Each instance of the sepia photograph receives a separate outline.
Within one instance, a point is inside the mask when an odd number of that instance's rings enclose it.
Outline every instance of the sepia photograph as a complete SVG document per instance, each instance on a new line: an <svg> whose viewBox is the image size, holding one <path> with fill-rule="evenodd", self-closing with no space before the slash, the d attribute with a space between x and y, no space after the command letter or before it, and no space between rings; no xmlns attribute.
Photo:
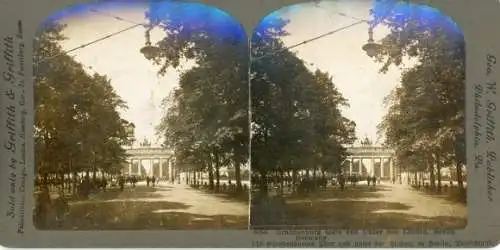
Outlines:
<svg viewBox="0 0 500 250"><path fill-rule="evenodd" d="M250 188L248 86L248 39L239 22L223 11L206 5L176 1L103 1L69 6L52 14L40 25L34 44L35 124L34 129L36 172L35 188L34 225L41 230L97 230L248 229L249 220L249 194Z"/></svg>
<svg viewBox="0 0 500 250"><path fill-rule="evenodd" d="M277 229L321 227L344 229L464 229L467 224L467 165L465 159L465 44L463 33L455 22L439 10L426 5L409 3L409 1L318 1L287 6L273 12L261 20L251 38L251 165L251 229Z"/></svg>

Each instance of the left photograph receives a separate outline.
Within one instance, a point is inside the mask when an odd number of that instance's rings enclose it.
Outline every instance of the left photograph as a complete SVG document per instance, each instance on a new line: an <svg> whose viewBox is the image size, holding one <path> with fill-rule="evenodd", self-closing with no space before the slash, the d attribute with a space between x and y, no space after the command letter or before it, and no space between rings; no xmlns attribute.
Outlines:
<svg viewBox="0 0 500 250"><path fill-rule="evenodd" d="M247 38L243 27L227 13L207 5L166 1L136 2L110 1L75 5L52 14L40 25L34 44L34 92L35 188L34 225L41 230L104 230L247 229L249 221L249 193L250 187L248 105L248 53Z"/></svg>

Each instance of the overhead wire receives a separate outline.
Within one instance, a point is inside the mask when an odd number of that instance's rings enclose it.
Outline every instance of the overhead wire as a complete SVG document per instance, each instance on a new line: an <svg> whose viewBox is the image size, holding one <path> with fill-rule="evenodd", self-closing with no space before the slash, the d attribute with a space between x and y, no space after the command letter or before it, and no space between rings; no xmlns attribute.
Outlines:
<svg viewBox="0 0 500 250"><path fill-rule="evenodd" d="M344 17L352 19L358 21L347 25L319 35L317 36L300 42L286 47L262 56L254 58L254 60L259 60L266 57L288 50L301 46L328 36L338 32L354 26L358 25L362 23L369 23L371 22L367 19L362 18L349 15L343 12L333 11L329 11L329 13L331 13Z"/></svg>
<svg viewBox="0 0 500 250"><path fill-rule="evenodd" d="M38 63L57 57L63 54L67 54L75 51L89 46L105 40L112 37L124 32L135 28L140 26L145 27L149 25L146 23L142 23L134 21L115 15L111 14L95 9L89 9L94 13L121 21L133 24L135 24L124 29L107 35L87 43L78 46L66 51L59 55L41 59ZM342 12L332 12L332 13L355 20L357 20L357 22L351 24L334 30L306 40L279 50L275 52L271 53L272 54L278 53L282 51L292 49L302 45L304 45L314 41L333 34L359 24L370 22L365 19L352 16ZM254 60L258 60L264 57L271 56L269 55L265 55L254 59ZM160 27L166 27L163 25L159 24Z"/></svg>
<svg viewBox="0 0 500 250"><path fill-rule="evenodd" d="M73 48L69 50L67 50L59 54L50 57L44 58L43 58L36 63L40 63L44 61L53 59L57 57L61 56L86 47L90 45L92 45L110 38L122 33L140 26L142 26L142 24L135 24L119 31L112 33L97 39L83 44Z"/></svg>
<svg viewBox="0 0 500 250"><path fill-rule="evenodd" d="M363 23L367 23L367 21L365 20L361 20L350 24L333 30L322 34L317 36L300 42L283 48L267 54L254 58L253 61L256 61L272 55L301 46L320 39L331 35L349 28Z"/></svg>
<svg viewBox="0 0 500 250"><path fill-rule="evenodd" d="M105 40L112 37L127 31L135 28L141 26L146 28L148 25L147 23L143 23L132 21L128 19L124 18L94 9L90 9L90 11L102 16L106 16L114 19L117 20L133 24L133 25L126 28L91 41L73 48L62 53L57 55L39 60L38 63L55 58L64 54L67 54L75 51L89 46Z"/></svg>

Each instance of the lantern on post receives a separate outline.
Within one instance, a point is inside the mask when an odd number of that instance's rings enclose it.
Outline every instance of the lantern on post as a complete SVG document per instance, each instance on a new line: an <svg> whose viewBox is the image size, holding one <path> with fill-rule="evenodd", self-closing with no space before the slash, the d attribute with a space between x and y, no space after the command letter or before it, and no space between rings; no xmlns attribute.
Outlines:
<svg viewBox="0 0 500 250"><path fill-rule="evenodd" d="M146 33L146 42L144 47L140 49L140 52L144 55L146 59L150 60L158 56L160 52L160 48L156 46L152 46L151 43L150 38L150 34L151 28L147 28Z"/></svg>
<svg viewBox="0 0 500 250"><path fill-rule="evenodd" d="M370 24L370 26L368 32L369 37L368 40L366 44L362 46L362 49L366 52L369 57L373 57L377 55L381 49L382 47L382 45L375 43L373 37L373 25Z"/></svg>

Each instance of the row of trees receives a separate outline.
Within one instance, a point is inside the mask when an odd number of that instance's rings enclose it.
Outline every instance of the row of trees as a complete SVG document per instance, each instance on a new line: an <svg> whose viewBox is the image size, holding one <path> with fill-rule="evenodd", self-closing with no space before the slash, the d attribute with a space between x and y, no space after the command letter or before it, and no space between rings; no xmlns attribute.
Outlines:
<svg viewBox="0 0 500 250"><path fill-rule="evenodd" d="M249 128L248 123L248 49L244 31L239 24L228 15L207 6L196 4L156 2L147 15L151 22L163 28L166 35L158 44L159 52L152 60L160 66L159 75L165 74L165 69L169 67L176 68L180 67L182 61L191 61L195 63L194 68L187 69L181 74L179 84L164 101L165 113L157 130L165 139L164 145L172 149L175 153L177 167L190 174L192 183L204 183L198 179L198 172L204 172L209 174L209 189L218 191L220 186L220 168L229 168L234 169L237 193L243 191L241 169L248 161ZM205 20L204 24L199 23L201 19Z"/></svg>
<svg viewBox="0 0 500 250"><path fill-rule="evenodd" d="M179 165L183 165L187 171L208 171L212 188L218 186L219 168L229 166L235 168L237 187L241 190L240 167L248 162L250 129L252 133L252 169L260 175L260 189L265 192L267 188L267 177L273 173L281 177L281 184L285 173L292 173L292 183L296 184L299 170L313 173L340 172L347 152L343 146L354 141L354 123L341 115L340 108L348 103L337 90L328 74L319 71L311 72L297 56L285 49L280 37L284 35L285 21L279 19L267 20L253 33L251 44L251 58L248 57L248 47L243 28L226 14L223 29L216 23L201 24L185 18L185 10L204 15L214 10L200 4L194 11L192 6L181 11L149 12L148 16L153 23L165 28L166 37L159 43L159 54L151 60L162 66L159 73L164 74L167 67L179 67L181 59L194 60L197 65L182 74L179 86L165 102L166 112L158 129L165 137L167 146L173 148ZM395 148L399 165L414 172L427 170L433 176L437 175L439 189L440 168L454 161L458 173L464 164L464 40L452 22L439 13L429 20L429 9L415 8L412 15L406 15L405 21L396 13L384 16L380 21L391 27L391 32L383 41L384 48L376 58L383 63L382 72L393 64L400 65L404 56L417 57L419 63L403 74L401 87L397 88L388 100L390 109L381 126L387 138L387 145ZM38 171L40 175L104 171L110 173L118 173L125 156L122 145L129 142L128 122L119 117L118 110L126 106L114 92L107 78L96 74L90 75L69 56L61 55L55 60L45 60L38 65L35 103L37 113L35 130ZM62 54L59 46L61 26L52 25L38 37L38 57L49 57ZM251 99L252 120L249 127L248 105L249 95ZM249 67L251 71L251 96L248 87Z"/></svg>
<svg viewBox="0 0 500 250"><path fill-rule="evenodd" d="M390 7L390 15L381 15L388 6L379 5L379 9L375 8L375 16L380 23L389 27L391 31L382 41L383 46L376 58L380 62L384 63L380 71L386 72L391 65L401 66L404 58L414 58L417 63L403 72L401 78L401 83L386 99L389 110L379 127L385 138L388 146L395 149L397 162L402 171L407 171L415 173L415 180L418 173L427 173L430 177L430 185L437 190L441 190L441 168L454 166L459 186L463 193L462 173L465 162L465 46L463 34L453 21L438 11L427 6L402 3Z"/></svg>
<svg viewBox="0 0 500 250"><path fill-rule="evenodd" d="M36 168L38 178L44 183L49 183L48 179L57 179L59 183L65 183L64 179L73 174L73 182L76 186L76 176L84 171L88 177L91 172L94 179L98 171L109 174L119 174L126 157L125 151L122 146L130 142L133 125L119 116L119 110L126 108L125 103L115 92L106 76L86 72L83 66L71 57L64 54L60 44L65 38L60 34L65 27L57 23L51 22L44 25L41 33L36 37L35 62L35 124L34 128Z"/></svg>
<svg viewBox="0 0 500 250"><path fill-rule="evenodd" d="M286 48L280 38L287 34L283 31L288 21L274 19L270 27L265 19L254 33L252 39L252 53L253 59L251 67L252 121L252 171L259 174L253 180L259 180L259 189L264 193L268 191L269 179L273 176L274 184L279 184L281 191L285 179L294 191L300 183L299 175L305 171L307 178L311 175L314 180L319 176L325 177L327 173L340 173L343 169L342 164L346 158L347 151L344 145L352 144L355 139L355 123L342 115L341 108L348 106L348 102L336 88L331 77L326 73L318 70L313 72L306 67L305 63L292 52Z"/></svg>
<svg viewBox="0 0 500 250"><path fill-rule="evenodd" d="M267 19L274 25L264 26L254 34L251 43L252 58L248 57L249 53L244 29L229 16L216 12L212 8L189 3L189 8L178 2L167 11L155 11L162 7L155 7L147 14L151 22L163 26L167 36L158 43L160 53L152 60L161 65L160 74L168 67L178 67L181 59L194 60L197 66L182 73L179 86L166 101L166 113L158 129L165 138L166 144L176 152L177 163L184 166L186 171L208 171L210 188L217 188L220 167L235 167L237 188L241 190L240 166L248 162L250 130L252 130L252 171L260 174L261 191L267 191L267 177L279 171L282 184L285 172L292 172L295 185L299 170L312 170L313 174L340 171L340 166L346 155L346 150L342 145L354 142L354 123L341 115L340 108L348 103L334 86L329 75L321 71L311 72L295 54L285 50L280 53L255 60L258 56L271 54L285 47L278 37L285 35L283 28L287 23L279 18ZM212 16L218 15L217 19L209 20L203 25L188 19L194 15ZM249 72L251 76L251 90L252 116L250 128L248 115L249 91L248 80ZM188 10L192 13L186 17L182 14Z"/></svg>

